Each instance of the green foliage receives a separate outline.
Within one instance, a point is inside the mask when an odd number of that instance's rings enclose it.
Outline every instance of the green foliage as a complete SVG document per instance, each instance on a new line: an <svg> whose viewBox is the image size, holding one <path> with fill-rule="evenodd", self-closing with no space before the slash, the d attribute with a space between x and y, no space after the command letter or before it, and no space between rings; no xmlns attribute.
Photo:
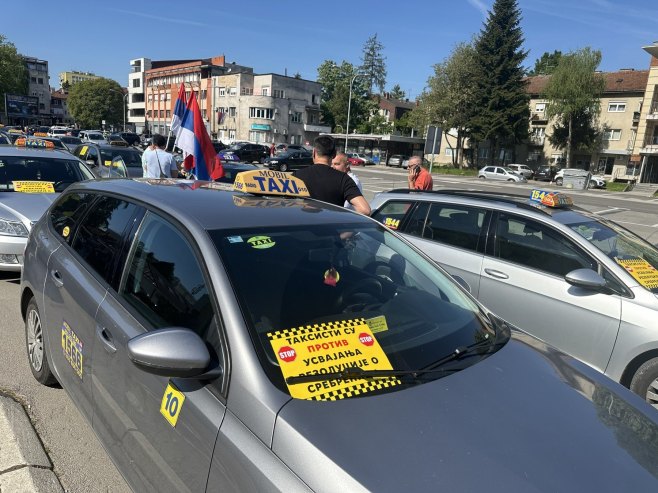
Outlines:
<svg viewBox="0 0 658 493"><path fill-rule="evenodd" d="M350 83L357 72L355 66L344 60L339 67L333 60L325 60L318 68L318 82L322 85L321 110L323 122L333 128L339 125L346 130ZM352 87L352 95L350 113L350 128L355 129L366 120L375 109L376 104L368 95L365 77L355 77Z"/></svg>
<svg viewBox="0 0 658 493"><path fill-rule="evenodd" d="M296 72L293 77L296 79L301 79L302 77L300 73L298 72Z"/></svg>
<svg viewBox="0 0 658 493"><path fill-rule="evenodd" d="M377 112L367 120L363 121L356 129L358 133L375 134L388 134L392 133L393 128L393 124L391 122L387 122L384 116Z"/></svg>
<svg viewBox="0 0 658 493"><path fill-rule="evenodd" d="M79 126L83 128L101 128L102 120L106 120L106 126L113 125L120 125L123 120L124 102L123 91L120 85L114 80L103 78L99 78L79 82L71 86L67 101L69 112Z"/></svg>
<svg viewBox="0 0 658 493"><path fill-rule="evenodd" d="M391 90L390 93L390 97L393 99L402 100L406 99L406 95L405 91L402 90L399 84L395 84Z"/></svg>
<svg viewBox="0 0 658 493"><path fill-rule="evenodd" d="M566 148L567 159L566 166L570 167L571 150L591 147L597 136L597 117L600 107L600 98L604 89L605 82L601 74L595 72L601 61L601 52L587 47L562 56L556 68L546 86L542 96L548 101L547 116L555 119L555 129L553 135L548 138L552 144L560 148Z"/></svg>
<svg viewBox="0 0 658 493"><path fill-rule="evenodd" d="M492 9L476 42L476 86L477 112L470 122L471 136L478 142L489 142L491 162L499 155L499 148L514 149L514 145L527 139L529 120L529 96L526 91L525 70L522 64L528 53L522 49L524 39L520 25L521 15L517 0L495 0Z"/></svg>
<svg viewBox="0 0 658 493"><path fill-rule="evenodd" d="M376 33L365 42L362 52L362 64L359 68L359 72L366 74L365 77L370 94L374 93L372 88L377 87L381 93L385 89L387 73L385 58L382 54L383 48L382 43L378 41Z"/></svg>
<svg viewBox="0 0 658 493"><path fill-rule="evenodd" d="M562 52L555 49L553 53L544 52L540 59L536 59L534 67L528 74L528 76L546 75L551 74L555 71L557 67L562 56Z"/></svg>
<svg viewBox="0 0 658 493"><path fill-rule="evenodd" d="M9 42L5 36L0 34L0 110L4 111L4 93L20 95L27 95L28 89L28 73L23 60L17 50L13 43Z"/></svg>

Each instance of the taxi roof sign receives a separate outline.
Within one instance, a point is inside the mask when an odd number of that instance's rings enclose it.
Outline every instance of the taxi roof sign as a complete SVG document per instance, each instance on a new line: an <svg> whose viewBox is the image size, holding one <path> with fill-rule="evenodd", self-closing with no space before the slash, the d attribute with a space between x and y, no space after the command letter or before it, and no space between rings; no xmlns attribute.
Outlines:
<svg viewBox="0 0 658 493"><path fill-rule="evenodd" d="M573 205L573 199L569 196L559 192L548 191L536 189L532 189L530 196L530 201L537 202L547 207L558 208L567 208Z"/></svg>
<svg viewBox="0 0 658 493"><path fill-rule="evenodd" d="M304 182L288 173L270 170L259 169L261 170L247 171L241 172L236 176L233 188L235 190L249 193L257 195L269 195L299 197L311 197Z"/></svg>
<svg viewBox="0 0 658 493"><path fill-rule="evenodd" d="M55 147L53 142L47 140L36 138L18 138L14 144L17 147L32 147L54 149Z"/></svg>

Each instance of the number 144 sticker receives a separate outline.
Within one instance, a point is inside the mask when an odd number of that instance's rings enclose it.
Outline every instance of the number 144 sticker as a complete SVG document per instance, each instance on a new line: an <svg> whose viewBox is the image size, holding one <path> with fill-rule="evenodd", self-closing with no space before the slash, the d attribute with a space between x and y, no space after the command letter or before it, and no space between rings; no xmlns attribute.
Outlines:
<svg viewBox="0 0 658 493"><path fill-rule="evenodd" d="M167 386L161 402L160 412L173 428L175 427L182 407L185 399L185 395L177 389L169 382Z"/></svg>

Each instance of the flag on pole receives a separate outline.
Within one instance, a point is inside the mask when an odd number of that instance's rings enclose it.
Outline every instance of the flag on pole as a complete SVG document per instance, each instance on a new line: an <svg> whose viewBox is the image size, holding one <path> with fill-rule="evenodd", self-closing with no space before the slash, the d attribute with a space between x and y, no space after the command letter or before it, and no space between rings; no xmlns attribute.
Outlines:
<svg viewBox="0 0 658 493"><path fill-rule="evenodd" d="M215 180L224 176L224 172L222 164L212 144L210 137L204 124L199 106L196 98L196 94L192 92L176 136L175 145L188 154L185 160L185 166L188 170L193 168L198 179L201 180ZM193 159L191 163L187 160L191 157Z"/></svg>
<svg viewBox="0 0 658 493"><path fill-rule="evenodd" d="M183 83L181 83L177 99L175 105L170 126L171 131L173 135L178 135L182 120L184 116L186 108L185 92L185 88Z"/></svg>

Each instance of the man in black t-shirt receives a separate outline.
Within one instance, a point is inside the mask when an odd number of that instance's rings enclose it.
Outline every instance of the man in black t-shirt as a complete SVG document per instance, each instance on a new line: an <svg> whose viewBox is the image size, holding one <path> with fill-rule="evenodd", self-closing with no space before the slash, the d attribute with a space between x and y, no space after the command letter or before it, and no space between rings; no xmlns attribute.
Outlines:
<svg viewBox="0 0 658 493"><path fill-rule="evenodd" d="M369 216L371 212L370 206L355 183L350 176L332 168L331 163L336 154L335 141L331 136L322 135L316 138L314 142L313 158L314 164L296 171L293 175L304 181L311 197L326 202L341 206L347 201L353 206L356 211Z"/></svg>

